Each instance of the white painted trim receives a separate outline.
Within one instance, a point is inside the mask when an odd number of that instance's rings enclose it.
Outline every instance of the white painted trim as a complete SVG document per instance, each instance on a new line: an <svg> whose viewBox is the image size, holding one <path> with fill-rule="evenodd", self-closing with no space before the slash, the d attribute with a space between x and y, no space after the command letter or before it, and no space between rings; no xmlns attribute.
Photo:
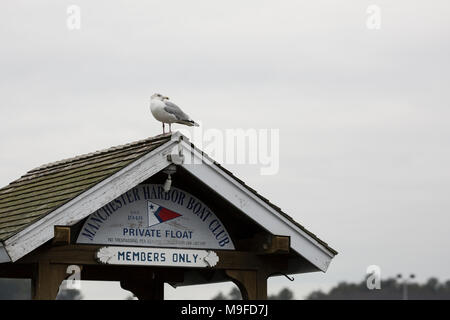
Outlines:
<svg viewBox="0 0 450 320"><path fill-rule="evenodd" d="M0 263L4 263L12 261L11 260L6 250L3 245L3 244L0 243Z"/></svg>
<svg viewBox="0 0 450 320"><path fill-rule="evenodd" d="M193 149L189 143L182 141L181 144L185 158L192 154L195 158L193 162L184 164L183 167L188 171L206 184L264 228L274 234L281 235L287 235L291 237L291 245L292 249L304 257L317 267L322 271L326 271L334 254L321 244L255 195L217 166L213 162L208 156L201 154L199 150Z"/></svg>
<svg viewBox="0 0 450 320"><path fill-rule="evenodd" d="M108 178L83 193L49 214L35 222L10 238L4 241L5 248L11 258L11 261L16 261L54 237L54 226L61 225L73 225L124 193L168 166L171 163L167 160L167 156L178 143L179 135L173 135L172 139L127 166Z"/></svg>

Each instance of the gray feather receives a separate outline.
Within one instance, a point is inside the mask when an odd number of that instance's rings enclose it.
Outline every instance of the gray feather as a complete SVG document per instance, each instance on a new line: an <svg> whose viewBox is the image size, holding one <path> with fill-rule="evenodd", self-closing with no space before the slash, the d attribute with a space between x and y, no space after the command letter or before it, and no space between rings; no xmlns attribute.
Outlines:
<svg viewBox="0 0 450 320"><path fill-rule="evenodd" d="M181 110L178 106L173 103L168 101L164 101L165 105L164 110L169 113L175 115L176 118L180 121L189 121L191 120L189 116Z"/></svg>

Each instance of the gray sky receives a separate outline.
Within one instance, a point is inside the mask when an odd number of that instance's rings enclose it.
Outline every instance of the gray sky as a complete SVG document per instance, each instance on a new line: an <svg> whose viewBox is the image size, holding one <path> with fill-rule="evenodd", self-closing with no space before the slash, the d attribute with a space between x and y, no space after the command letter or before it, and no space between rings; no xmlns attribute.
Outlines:
<svg viewBox="0 0 450 320"><path fill-rule="evenodd" d="M159 134L161 125L151 117L148 108L150 95L157 91L167 95L206 128L279 128L281 141L280 172L273 176L259 176L259 168L252 166L226 166L241 178L339 251L326 274L296 275L294 283L280 277L269 282L269 293L288 285L300 299L312 289L326 289L340 281L360 281L368 265L379 264L383 278L400 273L415 273L421 282L434 275L442 280L450 278L449 232L450 188L450 92L450 4L447 0L347 1L195 1L94 1L10 1L0 3L0 151L0 185L6 185L30 169L45 163ZM167 290L167 298L212 297L222 286ZM66 27L67 7L72 4L81 7L81 30L71 30ZM367 7L372 4L381 7L381 30L371 30L366 27ZM85 284L85 296L92 298L106 288ZM108 290L111 297L124 296L119 290Z"/></svg>

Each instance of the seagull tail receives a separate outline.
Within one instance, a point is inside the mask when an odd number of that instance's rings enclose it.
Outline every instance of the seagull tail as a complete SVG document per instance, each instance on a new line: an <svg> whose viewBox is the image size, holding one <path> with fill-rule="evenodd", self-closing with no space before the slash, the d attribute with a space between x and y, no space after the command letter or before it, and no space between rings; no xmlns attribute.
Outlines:
<svg viewBox="0 0 450 320"><path fill-rule="evenodd" d="M199 124L192 120L185 120L177 122L188 126L194 126L199 127Z"/></svg>

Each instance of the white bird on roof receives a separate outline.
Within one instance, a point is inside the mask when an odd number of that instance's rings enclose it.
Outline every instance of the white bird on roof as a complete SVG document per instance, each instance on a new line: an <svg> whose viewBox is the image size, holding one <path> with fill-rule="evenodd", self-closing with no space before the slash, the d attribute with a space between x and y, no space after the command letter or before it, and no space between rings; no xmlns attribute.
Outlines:
<svg viewBox="0 0 450 320"><path fill-rule="evenodd" d="M150 109L152 114L158 121L162 122L163 130L163 135L165 132L165 123L169 124L169 132L171 132L171 124L176 123L183 124L189 126L200 126L194 121L176 105L173 103L168 101L169 98L158 93L154 93L151 97Z"/></svg>

